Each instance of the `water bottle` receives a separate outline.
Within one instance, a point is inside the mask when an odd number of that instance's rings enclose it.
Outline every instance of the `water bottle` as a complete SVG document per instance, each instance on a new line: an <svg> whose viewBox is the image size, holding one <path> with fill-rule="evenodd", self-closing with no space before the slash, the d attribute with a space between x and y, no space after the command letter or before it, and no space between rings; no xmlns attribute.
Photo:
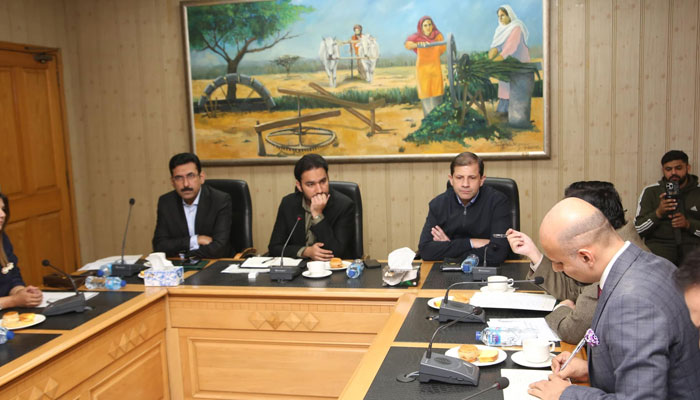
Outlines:
<svg viewBox="0 0 700 400"><path fill-rule="evenodd" d="M87 289L99 289L118 290L126 285L126 281L121 279L120 277L110 277L90 276L85 280L85 285Z"/></svg>
<svg viewBox="0 0 700 400"><path fill-rule="evenodd" d="M346 270L346 274L349 278L354 279L356 279L360 277L364 269L364 264L362 260L360 259L355 259L348 267Z"/></svg>
<svg viewBox="0 0 700 400"><path fill-rule="evenodd" d="M14 332L3 327L0 327L0 344L4 344L15 336Z"/></svg>
<svg viewBox="0 0 700 400"><path fill-rule="evenodd" d="M488 327L481 331L476 331L476 339L481 341L488 346L520 346L523 338L536 337L536 333L534 331L526 329L510 328L496 328Z"/></svg>
<svg viewBox="0 0 700 400"><path fill-rule="evenodd" d="M101 265L97 271L97 276L100 277L106 277L111 275L112 269L112 263L107 263L109 264L105 264Z"/></svg>
<svg viewBox="0 0 700 400"><path fill-rule="evenodd" d="M479 257L475 254L469 254L463 261L461 265L461 268L464 273L471 273L473 268L479 265Z"/></svg>

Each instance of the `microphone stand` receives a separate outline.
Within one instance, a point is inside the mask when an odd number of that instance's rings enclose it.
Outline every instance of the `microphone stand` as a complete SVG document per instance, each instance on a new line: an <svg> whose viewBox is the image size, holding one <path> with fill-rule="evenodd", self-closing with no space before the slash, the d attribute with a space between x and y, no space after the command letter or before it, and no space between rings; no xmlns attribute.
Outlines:
<svg viewBox="0 0 700 400"><path fill-rule="evenodd" d="M479 367L460 359L443 355L432 356L432 346L435 338L438 332L455 324L468 317L466 314L460 318L452 321L437 328L432 336L427 349L420 362L418 374L418 380L421 382L427 382L432 380L449 383L457 384L478 385L479 377ZM476 315L483 314L483 310L479 307L474 307L471 314Z"/></svg>
<svg viewBox="0 0 700 400"><path fill-rule="evenodd" d="M299 266L284 267L284 252L297 226L303 217L297 216L296 222L295 222L291 231L284 244L281 252L280 263L279 267L273 266L270 269L270 279L280 281L288 280L292 280L302 272Z"/></svg>
<svg viewBox="0 0 700 400"><path fill-rule="evenodd" d="M120 261L112 264L111 275L116 276L123 277L132 276L136 274L146 268L142 265L136 264L129 264L125 263L124 257L126 240L132 209L135 202L134 198L129 198L129 208L125 230L124 232L122 245L121 250L121 257Z"/></svg>
<svg viewBox="0 0 700 400"><path fill-rule="evenodd" d="M61 270L52 265L46 258L42 262L42 266L52 268L60 274L68 278L72 285L75 292L75 295L50 303L43 311L43 315L47 316L60 315L72 312L77 312L81 313L90 308L86 305L86 300L83 293L79 292L75 283L71 276L64 271Z"/></svg>

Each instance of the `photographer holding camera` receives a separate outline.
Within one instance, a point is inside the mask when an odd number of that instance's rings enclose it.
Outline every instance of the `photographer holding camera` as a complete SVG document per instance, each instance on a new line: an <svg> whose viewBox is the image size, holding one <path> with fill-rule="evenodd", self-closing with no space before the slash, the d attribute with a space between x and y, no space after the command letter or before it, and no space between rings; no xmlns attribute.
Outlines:
<svg viewBox="0 0 700 400"><path fill-rule="evenodd" d="M636 230L653 253L666 258L677 265L682 261L684 255L694 248L700 246L700 189L697 176L690 174L690 167L687 154L679 150L671 150L664 155L661 160L663 177L660 181L645 188L640 196L635 223Z"/></svg>

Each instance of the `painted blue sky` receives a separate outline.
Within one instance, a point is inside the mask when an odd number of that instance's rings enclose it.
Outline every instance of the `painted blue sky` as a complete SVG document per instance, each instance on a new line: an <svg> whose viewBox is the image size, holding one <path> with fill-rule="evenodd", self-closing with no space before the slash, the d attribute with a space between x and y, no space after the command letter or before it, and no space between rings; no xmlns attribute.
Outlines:
<svg viewBox="0 0 700 400"><path fill-rule="evenodd" d="M542 0L511 0L505 3L501 0L298 0L293 3L311 6L315 11L302 15L302 19L289 28L298 37L285 41L269 50L261 53L246 55L244 61L270 60L282 55L289 54L316 59L321 38L325 36L333 36L340 40L348 40L352 34L352 26L357 23L363 25L363 32L371 34L377 38L383 56L389 56L408 53L403 46L406 37L416 31L418 20L425 15L431 16L437 27L446 37L449 32L454 34L458 50L464 52L488 50L494 31L498 24L496 12L500 5L509 4L517 15L526 25L530 33L527 45L531 47L542 46ZM193 54L193 61L199 64L222 63L221 58L213 54Z"/></svg>

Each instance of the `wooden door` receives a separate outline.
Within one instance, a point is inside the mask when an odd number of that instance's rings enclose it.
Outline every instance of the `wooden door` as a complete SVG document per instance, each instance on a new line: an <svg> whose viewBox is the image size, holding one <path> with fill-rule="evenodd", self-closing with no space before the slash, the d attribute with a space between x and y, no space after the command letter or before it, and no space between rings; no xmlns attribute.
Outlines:
<svg viewBox="0 0 700 400"><path fill-rule="evenodd" d="M13 244L24 280L28 284L38 285L48 270L41 266L41 260L48 259L56 266L67 271L74 271L78 261L77 243L73 207L67 135L64 122L63 97L60 85L58 51L49 49L42 51L32 47L0 43L0 190L9 197L10 217L6 230Z"/></svg>

